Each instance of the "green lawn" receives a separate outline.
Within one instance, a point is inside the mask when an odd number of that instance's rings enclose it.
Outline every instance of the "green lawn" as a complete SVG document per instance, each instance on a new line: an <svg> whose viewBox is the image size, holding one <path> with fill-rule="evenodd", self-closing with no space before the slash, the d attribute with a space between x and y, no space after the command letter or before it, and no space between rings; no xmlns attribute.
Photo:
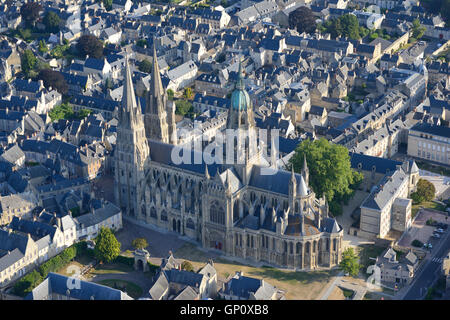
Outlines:
<svg viewBox="0 0 450 320"><path fill-rule="evenodd" d="M432 209L440 211L445 211L445 206L441 204L430 201L428 202L423 202L419 204L412 205L412 217L414 218L421 207L426 208Z"/></svg>
<svg viewBox="0 0 450 320"><path fill-rule="evenodd" d="M112 263L108 264L105 264L99 265L93 270L90 273L94 275L107 274L117 273L122 274L130 272L134 270L131 266L126 265L122 263Z"/></svg>
<svg viewBox="0 0 450 320"><path fill-rule="evenodd" d="M130 296L135 299L136 299L142 296L143 291L141 287L132 282L123 280L113 279L107 279L109 280L104 280L97 282L100 284L116 289L120 290L127 293Z"/></svg>
<svg viewBox="0 0 450 320"><path fill-rule="evenodd" d="M373 265L375 261L375 260L369 258L375 258L379 256L386 248L386 247L377 246L373 245L360 245L358 248L358 253L360 258L360 262L362 269L361 271L367 276L369 276L366 272L367 269L369 265Z"/></svg>

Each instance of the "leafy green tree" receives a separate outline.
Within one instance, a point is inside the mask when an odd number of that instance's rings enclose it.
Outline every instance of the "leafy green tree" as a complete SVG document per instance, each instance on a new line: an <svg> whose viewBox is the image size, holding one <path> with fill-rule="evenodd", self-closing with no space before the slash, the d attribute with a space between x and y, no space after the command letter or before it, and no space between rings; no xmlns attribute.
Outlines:
<svg viewBox="0 0 450 320"><path fill-rule="evenodd" d="M51 86L51 88L56 89L59 93L64 94L66 94L68 90L68 85L64 77L60 72L51 70L52 69L44 69L39 72L38 78L42 80L44 85L48 90Z"/></svg>
<svg viewBox="0 0 450 320"><path fill-rule="evenodd" d="M113 0L102 0L103 3L106 10L108 11L112 9L112 6Z"/></svg>
<svg viewBox="0 0 450 320"><path fill-rule="evenodd" d="M193 266L189 261L185 260L186 261L183 261L181 265L181 269L192 272L194 271L194 267Z"/></svg>
<svg viewBox="0 0 450 320"><path fill-rule="evenodd" d="M142 71L140 72L151 73L152 69L152 64L149 60L145 59L139 63L139 70Z"/></svg>
<svg viewBox="0 0 450 320"><path fill-rule="evenodd" d="M354 193L354 188L361 182L363 178L362 174L355 171L351 168L350 159L347 148L343 146L334 144L323 138L319 140L304 140L297 148L293 156L290 160L290 165L293 165L295 171L300 173L303 166L304 157L306 157L309 173L309 184L319 198L325 195L330 205L330 210L334 213L338 215L341 209L339 205L343 202L347 202Z"/></svg>
<svg viewBox="0 0 450 320"><path fill-rule="evenodd" d="M83 119L90 115L92 112L92 110L88 109L81 109L78 113L77 118L79 119Z"/></svg>
<svg viewBox="0 0 450 320"><path fill-rule="evenodd" d="M42 53L46 53L48 50L48 48L45 42L45 40L40 40L39 43L39 52Z"/></svg>
<svg viewBox="0 0 450 320"><path fill-rule="evenodd" d="M88 55L91 57L99 59L103 57L103 46L102 42L98 40L96 36L90 35L84 35L80 37L76 46L78 50L81 54L85 56Z"/></svg>
<svg viewBox="0 0 450 320"><path fill-rule="evenodd" d="M49 11L45 16L43 20L44 25L45 25L48 32L54 32L52 33L58 32L60 31L61 19L55 12L51 11Z"/></svg>
<svg viewBox="0 0 450 320"><path fill-rule="evenodd" d="M185 99L187 100L191 100L194 96L194 92L193 92L192 88L188 87L186 89L185 87L184 93L184 95L183 93Z"/></svg>
<svg viewBox="0 0 450 320"><path fill-rule="evenodd" d="M22 18L28 26L34 26L34 25L36 21L39 17L39 13L43 10L42 6L39 3L35 2L27 2L22 5L20 9L20 13Z"/></svg>
<svg viewBox="0 0 450 320"><path fill-rule="evenodd" d="M188 114L193 112L193 107L191 103L186 100L177 100L175 104L176 106L176 108L175 113L180 115L184 116Z"/></svg>
<svg viewBox="0 0 450 320"><path fill-rule="evenodd" d="M173 101L174 97L174 91L171 89L169 89L167 90L168 100Z"/></svg>
<svg viewBox="0 0 450 320"><path fill-rule="evenodd" d="M21 56L21 67L23 72L28 76L30 75L30 70L31 72L34 68L36 64L37 59L36 58L32 51L30 49L26 49L22 55Z"/></svg>
<svg viewBox="0 0 450 320"><path fill-rule="evenodd" d="M100 261L105 262L110 262L119 257L121 244L118 241L115 236L109 228L101 227L98 235L95 240L96 244L94 249L95 255Z"/></svg>
<svg viewBox="0 0 450 320"><path fill-rule="evenodd" d="M289 24L289 28L295 29L300 33L306 32L307 33L313 33L316 29L316 19L311 9L305 6L301 6L290 13L288 19Z"/></svg>
<svg viewBox="0 0 450 320"><path fill-rule="evenodd" d="M148 243L146 239L144 238L137 238L132 241L132 246L136 249L145 249L148 245Z"/></svg>
<svg viewBox="0 0 450 320"><path fill-rule="evenodd" d="M420 24L420 23L419 19L415 19L413 22L412 35L412 37L416 39L420 39L424 34L426 30L426 28Z"/></svg>
<svg viewBox="0 0 450 320"><path fill-rule="evenodd" d="M419 179L417 186L416 191L411 194L411 197L414 203L421 203L425 201L430 201L434 199L436 191L434 184L424 179Z"/></svg>
<svg viewBox="0 0 450 320"><path fill-rule="evenodd" d="M353 248L350 247L345 250L342 254L342 258L340 263L339 268L343 271L354 277L358 275L360 267L361 267L358 261L358 257Z"/></svg>
<svg viewBox="0 0 450 320"><path fill-rule="evenodd" d="M49 115L52 121L56 121L61 119L65 119L69 120L74 119L75 115L75 113L71 105L67 103L62 104L54 107L49 113Z"/></svg>
<svg viewBox="0 0 450 320"><path fill-rule="evenodd" d="M359 24L358 20L356 16L352 14L346 14L339 17L340 23L342 27L342 35L343 35L350 38L355 40L360 39L359 28Z"/></svg>

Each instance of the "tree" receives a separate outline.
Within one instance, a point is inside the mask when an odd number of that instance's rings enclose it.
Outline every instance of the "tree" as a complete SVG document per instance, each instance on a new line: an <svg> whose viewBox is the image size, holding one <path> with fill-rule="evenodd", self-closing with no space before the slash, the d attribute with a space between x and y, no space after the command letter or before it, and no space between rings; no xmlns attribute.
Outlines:
<svg viewBox="0 0 450 320"><path fill-rule="evenodd" d="M57 90L58 92L62 94L66 94L68 90L68 85L64 77L60 72L51 70L52 69L44 69L39 72L38 78L42 80L43 80L44 85L47 89L52 88Z"/></svg>
<svg viewBox="0 0 450 320"><path fill-rule="evenodd" d="M146 73L151 73L152 69L152 64L149 60L145 59L139 63L139 70Z"/></svg>
<svg viewBox="0 0 450 320"><path fill-rule="evenodd" d="M31 72L34 68L37 60L33 53L30 49L26 49L22 55L21 56L21 67L23 72L28 76L30 75L30 70Z"/></svg>
<svg viewBox="0 0 450 320"><path fill-rule="evenodd" d="M113 0L102 0L103 3L106 10L108 11L112 9L112 4Z"/></svg>
<svg viewBox="0 0 450 320"><path fill-rule="evenodd" d="M77 48L80 53L85 56L88 55L95 58L100 59L103 55L103 44L95 36L91 35L84 35L79 38L77 45Z"/></svg>
<svg viewBox="0 0 450 320"><path fill-rule="evenodd" d="M168 100L173 101L174 97L174 91L171 89L169 89L167 90Z"/></svg>
<svg viewBox="0 0 450 320"><path fill-rule="evenodd" d="M70 120L74 118L75 114L70 104L66 103L62 104L54 107L49 113L49 115L52 121L56 121L61 119L65 119Z"/></svg>
<svg viewBox="0 0 450 320"><path fill-rule="evenodd" d="M301 6L290 13L288 19L289 24L289 28L295 29L300 33L306 32L307 33L313 33L316 29L316 19L311 9L305 6Z"/></svg>
<svg viewBox="0 0 450 320"><path fill-rule="evenodd" d="M88 109L81 109L78 113L77 118L79 119L83 119L90 115L92 112L92 110Z"/></svg>
<svg viewBox="0 0 450 320"><path fill-rule="evenodd" d="M24 4L23 4L20 9L20 13L22 18L28 26L34 26L34 25L36 21L39 17L39 13L44 9L42 7L39 3L35 2L29 2Z"/></svg>
<svg viewBox="0 0 450 320"><path fill-rule="evenodd" d="M95 255L100 261L105 262L111 262L119 256L121 244L118 241L110 229L103 227L102 226L95 241L96 244L94 249Z"/></svg>
<svg viewBox="0 0 450 320"><path fill-rule="evenodd" d="M344 146L333 144L323 138L319 140L304 140L297 148L292 158L289 160L295 171L300 172L303 166L305 156L310 174L309 184L319 198L325 195L330 205L330 209L334 214L339 214L340 210L340 203L348 201L353 194L355 187L361 182L363 178L362 174L355 171L351 168L348 150Z"/></svg>
<svg viewBox="0 0 450 320"><path fill-rule="evenodd" d="M419 19L415 19L413 22L412 35L412 37L416 39L420 39L424 34L426 30L426 28L420 24L420 23Z"/></svg>
<svg viewBox="0 0 450 320"><path fill-rule="evenodd" d="M186 100L191 100L193 98L194 94L193 90L191 89L193 88L188 87L186 88L185 88L184 92L184 96Z"/></svg>
<svg viewBox="0 0 450 320"><path fill-rule="evenodd" d="M354 251L354 249L350 247L345 250L342 254L342 259L340 263L339 268L346 273L347 273L354 277L358 275L360 267L361 267L358 261L358 257Z"/></svg>
<svg viewBox="0 0 450 320"><path fill-rule="evenodd" d="M177 100L175 104L176 106L176 114L178 114L184 116L188 114L188 113L192 113L193 107L191 103L186 100Z"/></svg>
<svg viewBox="0 0 450 320"><path fill-rule="evenodd" d="M419 179L417 186L416 191L411 194L411 199L412 199L414 203L420 203L430 201L434 199L436 190L434 184L424 179Z"/></svg>
<svg viewBox="0 0 450 320"><path fill-rule="evenodd" d="M52 32L54 33L59 32L60 28L61 20L59 16L54 12L53 11L49 11L45 16L43 20L44 25L45 25L48 32Z"/></svg>
<svg viewBox="0 0 450 320"><path fill-rule="evenodd" d="M42 53L46 53L48 50L48 48L45 42L45 40L40 40L39 43L39 52Z"/></svg>
<svg viewBox="0 0 450 320"><path fill-rule="evenodd" d="M350 38L355 40L360 39L359 27L359 23L357 18L355 15L351 14L346 14L339 17L340 23L342 27L342 35Z"/></svg>
<svg viewBox="0 0 450 320"><path fill-rule="evenodd" d="M183 261L181 265L181 269L192 272L194 271L194 267L193 266L189 261L185 260L186 261Z"/></svg>
<svg viewBox="0 0 450 320"><path fill-rule="evenodd" d="M132 246L136 249L145 249L148 245L148 243L146 239L144 238L137 238L132 241Z"/></svg>

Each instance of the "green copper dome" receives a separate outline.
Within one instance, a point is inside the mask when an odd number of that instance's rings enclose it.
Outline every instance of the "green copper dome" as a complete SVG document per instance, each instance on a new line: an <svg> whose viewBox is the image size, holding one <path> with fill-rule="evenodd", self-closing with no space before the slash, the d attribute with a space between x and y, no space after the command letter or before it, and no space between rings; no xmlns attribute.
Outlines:
<svg viewBox="0 0 450 320"><path fill-rule="evenodd" d="M232 94L231 99L231 107L235 110L246 110L251 109L251 101L248 93L246 92L243 80L243 76L241 62L239 62L238 80L236 84L235 89Z"/></svg>

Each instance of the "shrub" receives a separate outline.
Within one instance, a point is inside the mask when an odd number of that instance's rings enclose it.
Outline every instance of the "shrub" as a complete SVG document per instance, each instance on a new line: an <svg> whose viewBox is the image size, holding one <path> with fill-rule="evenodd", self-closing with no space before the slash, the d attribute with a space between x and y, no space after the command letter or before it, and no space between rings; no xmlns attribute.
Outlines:
<svg viewBox="0 0 450 320"><path fill-rule="evenodd" d="M124 256L120 255L115 259L115 262L124 264L130 266L134 266L134 258Z"/></svg>
<svg viewBox="0 0 450 320"><path fill-rule="evenodd" d="M14 294L20 296L20 297L24 297L29 293L38 285L43 281L43 277L41 275L38 271L34 270L26 275L15 283L13 290Z"/></svg>
<svg viewBox="0 0 450 320"><path fill-rule="evenodd" d="M189 261L186 260L182 262L181 267L184 270L193 272L194 271L194 267L193 266Z"/></svg>
<svg viewBox="0 0 450 320"><path fill-rule="evenodd" d="M411 244L412 246L419 247L419 248L423 247L423 243L420 241L416 239L414 239Z"/></svg>

